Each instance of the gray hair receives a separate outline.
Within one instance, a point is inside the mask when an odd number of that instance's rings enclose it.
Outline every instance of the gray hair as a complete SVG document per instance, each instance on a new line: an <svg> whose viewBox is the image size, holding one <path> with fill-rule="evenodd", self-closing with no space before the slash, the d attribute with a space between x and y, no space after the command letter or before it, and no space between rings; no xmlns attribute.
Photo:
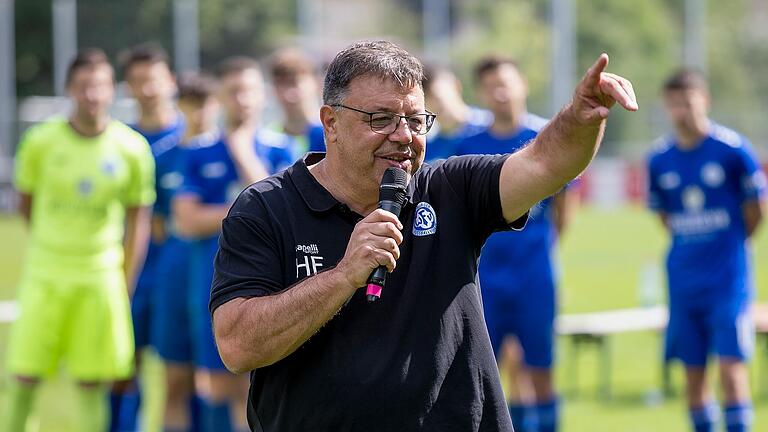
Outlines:
<svg viewBox="0 0 768 432"><path fill-rule="evenodd" d="M346 96L349 84L357 77L365 75L371 75L391 80L397 84L401 89L409 89L417 86L421 89L424 72L420 61L402 48L388 41L366 41L356 43L339 52L329 65L324 82L323 93L323 103L327 105L341 104Z"/></svg>

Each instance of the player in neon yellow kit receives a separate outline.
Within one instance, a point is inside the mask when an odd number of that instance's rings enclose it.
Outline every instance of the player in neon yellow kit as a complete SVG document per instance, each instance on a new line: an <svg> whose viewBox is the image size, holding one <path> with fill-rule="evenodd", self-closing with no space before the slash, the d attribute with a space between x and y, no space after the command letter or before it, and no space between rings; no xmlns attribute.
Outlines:
<svg viewBox="0 0 768 432"><path fill-rule="evenodd" d="M7 366L12 377L8 394L8 408L0 423L1 430L23 431L39 381L56 372L59 362L65 362L69 372L78 382L79 431L104 431L107 418L107 384L113 380L128 377L132 373L134 351L129 308L129 293L144 256L149 232L150 205L154 202L154 165L148 144L140 135L122 123L110 119L108 112L114 93L113 70L102 50L91 49L80 52L70 65L67 75L67 90L75 108L69 118L54 119L30 129L20 143L16 159L15 184L21 195L21 211L30 226L28 249L19 289L20 316L11 328Z"/></svg>

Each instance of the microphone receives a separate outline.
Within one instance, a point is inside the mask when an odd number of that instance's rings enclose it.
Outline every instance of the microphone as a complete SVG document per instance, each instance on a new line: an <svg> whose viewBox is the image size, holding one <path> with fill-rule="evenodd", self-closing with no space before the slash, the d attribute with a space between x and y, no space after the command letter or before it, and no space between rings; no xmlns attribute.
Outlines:
<svg viewBox="0 0 768 432"><path fill-rule="evenodd" d="M388 211L399 217L402 208L406 201L406 172L400 168L394 167L389 167L385 171L381 181L378 208ZM379 266L370 275L367 282L366 297L368 302L373 302L379 299L386 282L387 270L386 266Z"/></svg>

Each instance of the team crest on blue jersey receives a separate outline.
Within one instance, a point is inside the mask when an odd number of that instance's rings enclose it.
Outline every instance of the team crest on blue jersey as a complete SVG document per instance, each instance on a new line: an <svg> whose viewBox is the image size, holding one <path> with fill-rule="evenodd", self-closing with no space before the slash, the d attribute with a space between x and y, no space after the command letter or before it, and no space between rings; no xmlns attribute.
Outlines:
<svg viewBox="0 0 768 432"><path fill-rule="evenodd" d="M437 227L437 220L435 211L429 203L425 202L419 202L416 207L412 232L416 236L423 236L435 234Z"/></svg>
<svg viewBox="0 0 768 432"><path fill-rule="evenodd" d="M718 186L722 185L725 179L725 174L723 169L719 163L713 162L709 162L702 167L701 174L701 178L704 183L709 186L713 188L720 187Z"/></svg>
<svg viewBox="0 0 768 432"><path fill-rule="evenodd" d="M696 212L702 210L705 204L705 198L704 194L702 190L696 186L688 186L683 190L682 197L682 203L686 210Z"/></svg>

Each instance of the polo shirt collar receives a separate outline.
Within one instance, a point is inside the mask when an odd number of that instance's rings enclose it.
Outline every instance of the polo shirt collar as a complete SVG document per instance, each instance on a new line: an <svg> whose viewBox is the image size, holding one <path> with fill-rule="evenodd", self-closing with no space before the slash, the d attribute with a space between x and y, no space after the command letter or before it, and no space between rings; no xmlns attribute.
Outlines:
<svg viewBox="0 0 768 432"><path fill-rule="evenodd" d="M334 198L315 178L310 172L308 167L317 163L325 157L325 152L309 152L303 159L296 162L289 170L291 178L298 191L306 205L314 212L325 212L343 204ZM406 206L413 204L413 198L415 190L415 182L413 177L406 188L407 200Z"/></svg>

